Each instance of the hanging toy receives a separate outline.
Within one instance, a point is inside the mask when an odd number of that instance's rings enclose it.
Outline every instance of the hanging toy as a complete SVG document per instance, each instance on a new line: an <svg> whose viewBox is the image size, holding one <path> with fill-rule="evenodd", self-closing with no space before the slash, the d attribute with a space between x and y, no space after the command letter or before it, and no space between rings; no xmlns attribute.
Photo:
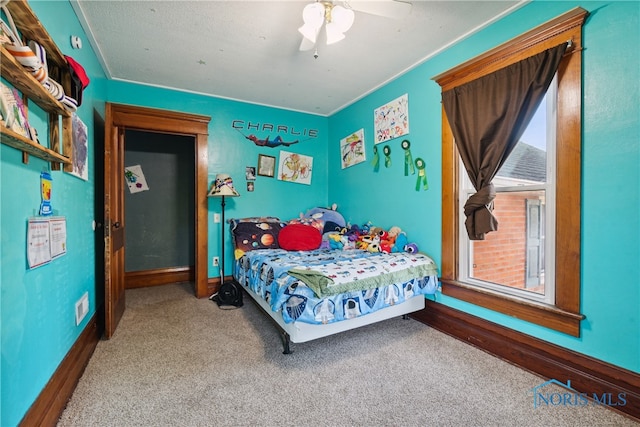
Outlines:
<svg viewBox="0 0 640 427"><path fill-rule="evenodd" d="M425 167L426 167L424 160L420 158L416 158L415 165L418 169L418 176L416 184L416 191L420 191L420 185L422 180L423 190L427 191L429 187L428 184Z"/></svg>
<svg viewBox="0 0 640 427"><path fill-rule="evenodd" d="M53 212L51 203L52 183L52 178L50 173L42 171L41 174L41 204L39 214L42 216L50 216Z"/></svg>
<svg viewBox="0 0 640 427"><path fill-rule="evenodd" d="M404 176L408 176L410 171L411 175L415 174L415 170L413 162L412 155L410 151L410 141L406 139L402 141L401 146L405 151Z"/></svg>
<svg viewBox="0 0 640 427"><path fill-rule="evenodd" d="M378 151L376 146L374 146L373 149L374 157L372 163L372 164L374 167L374 172L378 172L379 170L379 156Z"/></svg>
<svg viewBox="0 0 640 427"><path fill-rule="evenodd" d="M385 167L387 167L387 168L391 166L391 156L390 158L391 151L390 147L387 145L386 144L383 148L383 152L385 156Z"/></svg>

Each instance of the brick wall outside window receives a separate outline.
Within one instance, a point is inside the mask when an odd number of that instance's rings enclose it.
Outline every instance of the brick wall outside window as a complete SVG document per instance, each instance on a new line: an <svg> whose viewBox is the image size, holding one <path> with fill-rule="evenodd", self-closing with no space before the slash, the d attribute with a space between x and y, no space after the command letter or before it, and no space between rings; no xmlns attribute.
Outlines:
<svg viewBox="0 0 640 427"><path fill-rule="evenodd" d="M516 288L525 289L526 219L526 199L535 197L536 193L532 192L525 193L498 193L494 203L494 214L499 222L499 229L495 232L487 233L485 241L474 241L474 267L472 276L479 279Z"/></svg>

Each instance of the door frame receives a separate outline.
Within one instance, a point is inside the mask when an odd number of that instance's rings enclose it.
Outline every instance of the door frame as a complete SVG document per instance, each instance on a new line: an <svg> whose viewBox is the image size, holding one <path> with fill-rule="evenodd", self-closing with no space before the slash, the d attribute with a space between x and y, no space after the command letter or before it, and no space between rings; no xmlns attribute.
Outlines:
<svg viewBox="0 0 640 427"><path fill-rule="evenodd" d="M211 118L207 116L121 104L107 103L111 114L107 114L107 120L105 124L105 132L107 141L110 135L117 135L119 131L126 129L133 129L142 131L193 136L195 148L194 152L195 180L194 190L195 214L195 296L199 298L208 297L208 272L207 268L208 228L208 205L207 201L208 181L208 126ZM105 271L105 307L110 307L109 300L112 296L110 288L109 271ZM105 323L115 322L110 330L115 330L118 319L114 319L114 313L105 313ZM121 174L114 173L109 179L123 179ZM105 269L109 269L108 262L105 258ZM105 192L109 183L104 182ZM109 238L109 234L105 232L105 240Z"/></svg>

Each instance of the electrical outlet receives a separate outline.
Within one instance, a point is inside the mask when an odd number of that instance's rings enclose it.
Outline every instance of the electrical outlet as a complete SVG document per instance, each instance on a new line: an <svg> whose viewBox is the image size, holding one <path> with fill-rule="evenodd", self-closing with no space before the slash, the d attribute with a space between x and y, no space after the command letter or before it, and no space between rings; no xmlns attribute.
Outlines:
<svg viewBox="0 0 640 427"><path fill-rule="evenodd" d="M88 312L89 311L89 307L88 292L85 292L81 298L75 303L75 309L76 327L80 324Z"/></svg>
<svg viewBox="0 0 640 427"><path fill-rule="evenodd" d="M214 213L214 223L220 223L221 220L220 215L219 213Z"/></svg>
<svg viewBox="0 0 640 427"><path fill-rule="evenodd" d="M218 267L219 265L219 257L215 256L217 257L213 257L213 265L214 267Z"/></svg>

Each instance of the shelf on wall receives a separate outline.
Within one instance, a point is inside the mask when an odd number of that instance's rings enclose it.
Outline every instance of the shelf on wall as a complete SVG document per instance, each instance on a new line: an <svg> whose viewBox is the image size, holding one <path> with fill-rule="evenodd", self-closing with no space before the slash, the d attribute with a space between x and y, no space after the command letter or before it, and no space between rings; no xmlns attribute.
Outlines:
<svg viewBox="0 0 640 427"><path fill-rule="evenodd" d="M8 145L25 152L48 161L56 163L71 164L71 159L65 156L24 137L1 124L0 125L0 138L2 139L2 143Z"/></svg>
<svg viewBox="0 0 640 427"><path fill-rule="evenodd" d="M15 132L0 123L0 142L32 155L52 162L52 170L59 170L61 164L65 164L65 170L70 171L72 162L72 136L71 113L13 57L9 51L0 45L0 75L27 98L43 109L49 116L49 149ZM66 59L30 7L26 0L12 0L7 5L22 38L26 40L35 40L45 49L50 76L60 82L67 93L69 93L70 77ZM28 156L23 159L26 164Z"/></svg>

